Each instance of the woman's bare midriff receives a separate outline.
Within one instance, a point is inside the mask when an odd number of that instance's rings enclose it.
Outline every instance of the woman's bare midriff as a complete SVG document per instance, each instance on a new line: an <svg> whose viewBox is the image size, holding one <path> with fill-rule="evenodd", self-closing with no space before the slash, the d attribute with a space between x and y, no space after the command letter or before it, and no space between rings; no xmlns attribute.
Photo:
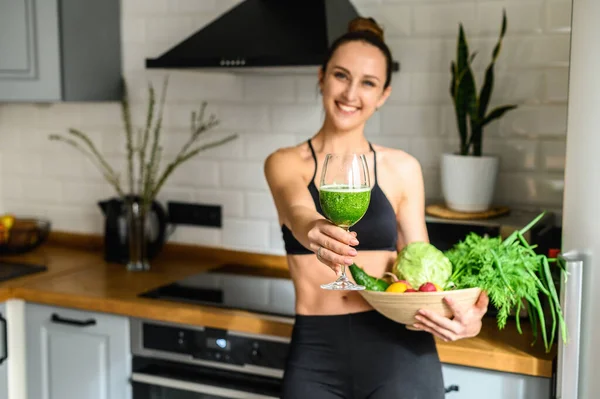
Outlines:
<svg viewBox="0 0 600 399"><path fill-rule="evenodd" d="M321 289L319 285L333 282L337 277L333 271L318 260L314 254L307 255L291 255L287 257L290 273L295 286L296 302L296 313L303 315L329 315L353 313L373 309L356 291L334 291ZM359 251L354 262L372 276L382 276L386 271L390 271L396 258L396 252L390 251ZM346 267L346 273L349 279L353 280L350 271Z"/></svg>

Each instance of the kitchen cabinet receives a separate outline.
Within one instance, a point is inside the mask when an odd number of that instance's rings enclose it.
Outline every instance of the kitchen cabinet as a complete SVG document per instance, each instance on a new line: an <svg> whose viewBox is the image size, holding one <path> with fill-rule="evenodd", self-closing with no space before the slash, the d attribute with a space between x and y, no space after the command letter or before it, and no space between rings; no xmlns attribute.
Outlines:
<svg viewBox="0 0 600 399"><path fill-rule="evenodd" d="M7 333L6 308L5 303L1 303L0 306L0 398L8 398L8 364L7 360L8 356Z"/></svg>
<svg viewBox="0 0 600 399"><path fill-rule="evenodd" d="M129 323L127 317L36 304L27 302L25 306L27 382L27 398L68 399L130 399L132 394L129 379L131 372L131 359L129 339Z"/></svg>
<svg viewBox="0 0 600 399"><path fill-rule="evenodd" d="M0 102L47 102L70 101L118 101L121 96L120 0L0 0Z"/></svg>
<svg viewBox="0 0 600 399"><path fill-rule="evenodd" d="M483 397L487 399L546 399L550 397L551 387L551 379L547 378L529 376L518 374L500 372L454 365L444 364L443 368L444 384L447 390L446 399L479 399ZM448 391L451 387L456 390Z"/></svg>

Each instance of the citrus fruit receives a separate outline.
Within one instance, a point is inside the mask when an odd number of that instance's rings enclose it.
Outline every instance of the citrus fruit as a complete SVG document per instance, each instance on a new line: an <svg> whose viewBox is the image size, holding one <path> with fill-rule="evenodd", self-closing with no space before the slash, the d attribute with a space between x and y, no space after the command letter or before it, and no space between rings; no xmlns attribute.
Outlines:
<svg viewBox="0 0 600 399"><path fill-rule="evenodd" d="M405 282L396 282L391 284L390 284L386 290L386 292L401 293L405 292L406 290L410 288Z"/></svg>

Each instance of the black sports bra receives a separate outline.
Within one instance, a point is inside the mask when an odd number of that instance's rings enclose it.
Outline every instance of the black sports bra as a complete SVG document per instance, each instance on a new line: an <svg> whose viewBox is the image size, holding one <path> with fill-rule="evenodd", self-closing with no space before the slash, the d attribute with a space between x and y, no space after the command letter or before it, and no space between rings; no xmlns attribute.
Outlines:
<svg viewBox="0 0 600 399"><path fill-rule="evenodd" d="M376 154L370 142L369 146L374 155L374 166L375 182L371 192L371 197L369 206L363 218L352 227L350 230L356 232L359 245L355 247L357 251L380 250L384 250L393 251L397 250L397 241L398 235L396 217L395 213L391 204L377 183L377 169ZM290 229L284 223L281 227L286 253L290 255L303 254L313 254L313 251L306 248L294 237ZM309 138L308 144L315 162L315 171L309 184L308 189L312 197L318 212L323 215L319 199L319 193L314 181L316 175L317 163L316 155Z"/></svg>

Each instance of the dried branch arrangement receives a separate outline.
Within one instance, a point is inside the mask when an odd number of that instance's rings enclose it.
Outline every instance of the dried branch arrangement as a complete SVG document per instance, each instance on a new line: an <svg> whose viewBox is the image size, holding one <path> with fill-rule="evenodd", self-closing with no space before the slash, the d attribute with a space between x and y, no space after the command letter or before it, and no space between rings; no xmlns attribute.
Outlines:
<svg viewBox="0 0 600 399"><path fill-rule="evenodd" d="M73 147L85 155L99 170L120 197L139 196L146 211L170 175L182 164L201 152L224 144L236 138L236 134L230 135L222 139L202 144L198 143L203 133L217 126L219 122L213 113L204 121L207 103L203 102L198 112L193 111L191 115L191 132L188 139L174 158L161 171L162 151L161 138L163 123L163 113L169 79L165 79L157 111L156 98L156 93L151 83L148 88L148 105L145 126L135 129L135 136L131 118L130 106L126 84L124 84L124 93L121 103L121 115L124 127L127 163L127 193L124 189L120 174L112 168L87 134L77 129L72 128L68 130L70 137L52 133L48 139L65 143Z"/></svg>

